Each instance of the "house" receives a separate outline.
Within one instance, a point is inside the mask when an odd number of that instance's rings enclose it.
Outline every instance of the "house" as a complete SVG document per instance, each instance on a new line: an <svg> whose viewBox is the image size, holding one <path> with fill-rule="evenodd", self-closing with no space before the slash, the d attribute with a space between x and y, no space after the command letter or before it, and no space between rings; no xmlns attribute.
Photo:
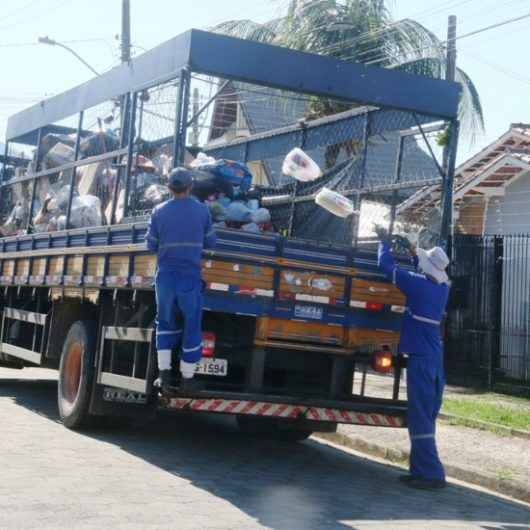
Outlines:
<svg viewBox="0 0 530 530"><path fill-rule="evenodd" d="M305 97L270 88L256 87L243 83L231 82L223 86L215 102L208 139L208 148L230 141L296 124L306 115L309 100ZM387 134L370 137L367 155L365 185L378 185L390 183L394 175L400 136L398 130ZM407 174L419 181L435 178L437 174L436 166L428 152L413 139L412 144L408 146L404 162ZM255 184L279 186L287 184L293 180L281 174L282 157L276 157L267 160L247 162L253 174ZM352 156L351 150L341 149L338 145L334 153L327 145L308 153L323 169L332 167ZM353 181L356 175L352 175L348 182L343 182L345 188L354 188Z"/></svg>
<svg viewBox="0 0 530 530"><path fill-rule="evenodd" d="M473 307L462 312L463 321L472 328L497 329L500 334L497 365L507 376L522 379L530 377L530 290L527 285L530 269L530 238L523 235L530 235L530 124L514 123L503 135L458 167L455 174L455 183L453 200L455 234L480 236L477 241L465 244L462 250L456 247L456 269L466 269L464 273L472 286L465 295L473 298ZM405 219L417 219L427 215L429 211L440 206L441 186L424 187L398 206L398 213ZM471 249L475 258L470 261L465 254ZM492 344L481 344L481 348L491 348ZM470 339L471 343L481 336L477 335ZM486 236L502 236L494 238Z"/></svg>
<svg viewBox="0 0 530 530"><path fill-rule="evenodd" d="M530 124L517 123L511 125L508 131L457 168L455 174L455 183L453 200L455 233L478 235L492 234L499 235L530 233L530 210L528 206L530 198ZM441 184L420 189L398 207L398 214L406 219L416 219L420 218L435 207L439 206L441 193Z"/></svg>

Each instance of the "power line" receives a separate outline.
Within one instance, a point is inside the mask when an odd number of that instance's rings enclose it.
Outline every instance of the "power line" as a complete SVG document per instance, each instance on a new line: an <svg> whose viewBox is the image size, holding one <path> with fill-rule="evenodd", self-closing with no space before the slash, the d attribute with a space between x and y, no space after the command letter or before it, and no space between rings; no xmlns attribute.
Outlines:
<svg viewBox="0 0 530 530"><path fill-rule="evenodd" d="M456 40L458 40L472 36L515 22L523 20L530 17L530 13L516 17L494 24L457 36ZM422 52L440 48L447 44L446 40L421 47L415 50L410 50L414 53L420 53ZM355 54L341 58L342 60L357 59L363 56L381 49L380 47L375 47L369 50L366 50L360 54ZM386 57L373 61L366 62L365 64L370 65L378 64L385 61ZM395 66L401 63L397 63Z"/></svg>
<svg viewBox="0 0 530 530"><path fill-rule="evenodd" d="M398 29L400 25L406 24L408 20L411 20L419 15L412 15L411 17L388 24L378 30L365 32L354 37L343 40L333 44L312 50L313 53L320 53L326 51L339 50L347 44L360 44L376 38L386 32ZM461 39L497 27L526 18L529 14L521 17L517 17L501 23L492 25L460 36L456 39ZM457 2L449 2L444 9L433 10L428 10L419 13L427 13L434 14L442 11L446 9L451 9L470 2L474 0L460 0ZM358 54L342 58L344 60L362 57L374 53L382 48L375 46ZM445 40L438 43L434 43L415 50L410 50L413 52L420 52L440 48L446 44ZM384 61L386 57L377 61L371 61L365 64L377 64ZM329 24L325 24L319 27L314 28L308 33L322 29ZM514 0L509 0L506 5L514 2Z"/></svg>
<svg viewBox="0 0 530 530"><path fill-rule="evenodd" d="M516 22L521 21L525 19L530 18L530 13L509 19L498 23L494 24L457 36L455 40L459 40L480 34L487 31L494 29ZM439 47L437 46L431 45L423 47L413 51L416 53L427 51ZM386 59L381 59L383 60L371 61L364 64L368 65L373 65L378 64L384 61ZM342 58L342 60L354 59L357 55L352 55L348 57ZM440 41L440 46L446 45L447 41ZM398 66L402 63L396 63L390 66Z"/></svg>
<svg viewBox="0 0 530 530"><path fill-rule="evenodd" d="M40 1L41 0L31 0L31 1L13 11L12 11L0 18L2 21L12 17L14 15L16 15L20 13L30 7L34 4Z"/></svg>
<svg viewBox="0 0 530 530"><path fill-rule="evenodd" d="M108 39L102 38L91 38L87 39L62 40L61 42L67 44L74 44L96 42L105 42L108 46ZM13 43L0 43L0 48L17 47L39 46L41 44L38 42L15 42Z"/></svg>
<svg viewBox="0 0 530 530"><path fill-rule="evenodd" d="M382 25L383 27L373 30L369 30L359 34L354 37L349 38L337 43L312 50L313 53L318 53L341 47L347 42L358 44L370 41L388 31L396 29L401 25L407 23L409 20L413 20L420 15L435 14L442 12L448 9L452 9L471 2L475 0L451 0L444 7L426 10L397 21ZM297 34L297 36L314 33L329 26L329 22L308 30Z"/></svg>
<svg viewBox="0 0 530 530"><path fill-rule="evenodd" d="M494 29L516 22L529 18L530 18L530 13L517 17L511 18L499 23L493 24L489 26L473 31L467 33L456 37L456 40L459 40L482 33L489 30Z"/></svg>
<svg viewBox="0 0 530 530"><path fill-rule="evenodd" d="M490 67L499 72L500 72L513 79L524 83L530 85L530 78L524 77L513 71L495 63L486 60L482 58L477 55L472 53L465 49L465 53L470 56L474 59Z"/></svg>
<svg viewBox="0 0 530 530"><path fill-rule="evenodd" d="M40 18L45 17L56 11L65 5L74 0L64 0L51 8L47 8L46 12L41 12L37 13L30 17L26 17L22 20L3 26L0 26L0 30L10 29L25 23L30 22L40 17Z"/></svg>

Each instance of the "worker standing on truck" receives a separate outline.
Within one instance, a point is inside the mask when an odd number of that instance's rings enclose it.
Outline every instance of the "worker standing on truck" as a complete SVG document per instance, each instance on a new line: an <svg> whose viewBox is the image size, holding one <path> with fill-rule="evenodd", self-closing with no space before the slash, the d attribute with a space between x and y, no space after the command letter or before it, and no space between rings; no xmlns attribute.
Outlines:
<svg viewBox="0 0 530 530"><path fill-rule="evenodd" d="M406 311L403 318L399 347L400 353L408 354L407 375L408 410L408 428L411 442L410 461L410 474L399 478L409 486L420 489L439 489L445 486L445 472L438 455L435 439L435 422L441 407L445 381L443 363L443 350L440 329L441 321L445 312L449 293L449 279L445 271L450 261L442 248L436 247L428 251L419 248L415 249L406 239L401 238L411 253L416 272L408 271L396 266L390 247L390 239L386 230L378 227L376 231L381 241L379 246L378 259L379 267L385 274L406 296Z"/></svg>
<svg viewBox="0 0 530 530"><path fill-rule="evenodd" d="M202 297L201 260L203 248L210 248L215 245L216 237L213 229L208 207L190 196L193 180L191 171L180 166L170 173L168 185L173 198L156 207L152 213L146 238L148 249L157 254L157 268L155 285L157 309L156 332L156 345L158 360L159 377L154 384L160 387L163 393L169 392L171 386L172 350L180 346L180 367L181 381L179 387L183 393L199 389L199 385L193 380L197 364L202 355Z"/></svg>

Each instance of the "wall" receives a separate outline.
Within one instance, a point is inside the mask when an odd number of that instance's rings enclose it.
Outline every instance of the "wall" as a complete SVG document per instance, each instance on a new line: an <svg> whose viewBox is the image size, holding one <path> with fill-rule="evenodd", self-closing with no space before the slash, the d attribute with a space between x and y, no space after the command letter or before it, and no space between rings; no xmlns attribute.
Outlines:
<svg viewBox="0 0 530 530"><path fill-rule="evenodd" d="M492 197L489 202L486 216L485 233L495 235L526 234L530 234L530 174L526 173L521 176L508 185L505 190L505 195L501 197Z"/></svg>
<svg viewBox="0 0 530 530"><path fill-rule="evenodd" d="M456 221L456 231L461 234L472 235L482 235L484 224L484 216L486 208L486 199L483 197L467 197L462 202L458 209L458 217Z"/></svg>

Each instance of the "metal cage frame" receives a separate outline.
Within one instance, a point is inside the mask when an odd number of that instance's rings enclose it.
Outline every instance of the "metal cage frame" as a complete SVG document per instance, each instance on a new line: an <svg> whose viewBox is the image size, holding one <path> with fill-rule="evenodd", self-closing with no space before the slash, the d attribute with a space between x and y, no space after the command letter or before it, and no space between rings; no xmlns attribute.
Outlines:
<svg viewBox="0 0 530 530"><path fill-rule="evenodd" d="M198 115L188 120L191 74L201 74L314 96L324 97L368 106L335 116L258 135L211 149L210 154L222 152L243 160L261 153L271 153L279 137L289 138L289 142L299 145L310 145L314 138L325 133L326 128L340 121L349 121L356 135L364 139L383 125L383 118L389 115L406 116L405 129L416 128L425 137L422 126L437 120L449 123L449 144L446 149L442 168L438 166L443 185L443 210L441 241L447 241L452 223L452 193L459 128L458 110L461 88L458 83L408 74L400 71L374 67L193 29L162 44L131 61L85 83L13 115L8 121L1 188L25 181L31 181L31 202L27 229L30 233L38 178L72 169L70 195L65 226L70 229L70 212L77 167L101 161L115 161L126 155L128 164L120 166L112 200L111 225L117 223L115 218L120 182L125 185L125 218L127 218L131 180L132 159L135 152L134 124L138 110L141 91L174 80L178 81L173 140L173 166L181 164L184 159L187 129ZM84 111L96 105L118 97L124 110L119 148L101 155L79 159L79 145L86 132L83 128ZM74 161L52 169L40 170L39 157L42 137L49 132L64 132L65 128L51 124L78 114ZM6 163L15 161L8 157L10 143L22 143L35 146L36 172L7 180ZM392 190L399 187L402 141L400 149ZM365 183L361 181L359 189L350 191L358 197ZM215 100L215 96L199 111L199 115Z"/></svg>

